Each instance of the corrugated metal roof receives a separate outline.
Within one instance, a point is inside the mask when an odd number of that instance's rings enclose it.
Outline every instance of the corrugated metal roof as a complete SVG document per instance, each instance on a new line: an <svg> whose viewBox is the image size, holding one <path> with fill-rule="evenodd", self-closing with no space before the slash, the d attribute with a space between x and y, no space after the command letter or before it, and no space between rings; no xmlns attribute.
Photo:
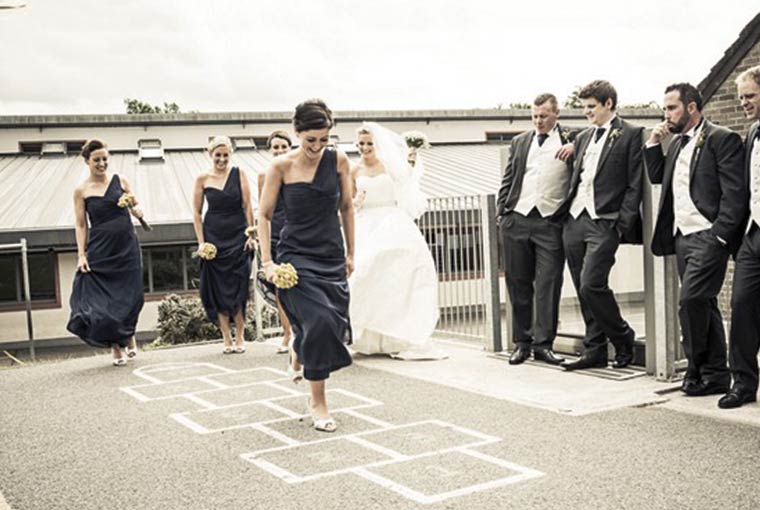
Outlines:
<svg viewBox="0 0 760 510"><path fill-rule="evenodd" d="M72 190L88 176L88 170L79 156L51 157L13 155L0 157L0 231L25 231L59 229L72 229L74 221ZM137 153L111 153L109 171L128 178L149 222L155 224L186 223L192 222L192 192L195 176L211 167L210 157L203 151L166 152L163 161L140 163ZM422 180L423 191L430 197L440 197L497 193L500 182L500 145L453 145L433 147L424 151L426 173ZM247 171L256 202L257 174L266 170L271 157L267 151L240 151L233 153L232 164Z"/></svg>

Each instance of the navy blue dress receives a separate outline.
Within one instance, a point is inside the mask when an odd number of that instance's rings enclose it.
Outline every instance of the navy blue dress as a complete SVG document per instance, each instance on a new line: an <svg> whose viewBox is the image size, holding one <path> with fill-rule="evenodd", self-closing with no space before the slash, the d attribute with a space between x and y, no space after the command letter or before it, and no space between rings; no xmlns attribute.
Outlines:
<svg viewBox="0 0 760 510"><path fill-rule="evenodd" d="M277 244L279 241L281 231L286 221L285 210L283 200L277 199L270 225L270 251L272 259L276 264L277 261ZM262 269L259 266L257 276L257 286L265 300L274 309L277 305L276 303L277 289L275 285L267 280Z"/></svg>
<svg viewBox="0 0 760 510"><path fill-rule="evenodd" d="M74 279L70 303L71 314L66 329L92 346L108 348L114 343L125 348L134 334L139 314L144 304L143 287L143 276L140 246L127 208L117 207L118 200L124 192L118 175L113 175L104 195L85 198L85 207L90 225L87 255L90 273L77 272Z"/></svg>
<svg viewBox="0 0 760 510"><path fill-rule="evenodd" d="M210 321L218 325L218 314L223 313L232 319L240 310L245 314L251 266L251 252L244 250L246 239L245 231L248 225L243 208L239 169L232 166L223 190L206 186L203 191L208 207L203 220L204 241L214 244L217 249L217 256L209 261L201 260L200 283L200 295L203 306Z"/></svg>
<svg viewBox="0 0 760 510"><path fill-rule="evenodd" d="M298 284L293 288L277 290L280 300L293 328L295 349L307 380L322 380L328 378L331 372L352 364L351 356L344 344L351 344L351 331L349 317L349 292L345 264L345 252L338 212L341 193L337 167L337 153L332 150L325 150L316 171L312 182L299 182L282 185L279 199L285 206L286 219L277 248L277 262L293 264L298 274Z"/></svg>

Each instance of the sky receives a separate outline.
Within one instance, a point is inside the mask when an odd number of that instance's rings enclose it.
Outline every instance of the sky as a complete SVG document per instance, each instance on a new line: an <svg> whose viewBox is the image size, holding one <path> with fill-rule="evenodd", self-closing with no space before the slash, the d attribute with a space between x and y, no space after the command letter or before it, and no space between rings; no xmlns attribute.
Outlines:
<svg viewBox="0 0 760 510"><path fill-rule="evenodd" d="M518 2L474 0L176 0L25 0L26 8L0 10L0 115L125 113L124 98L136 98L154 104L177 102L183 111L289 111L304 98L322 97L333 110L401 110L487 108L529 102L540 92L554 92L562 101L577 87L595 79L607 79L617 88L620 104L660 102L665 85L679 81L700 82L738 36L741 30L760 10L760 0L547 0ZM0 5L17 2L0 0Z"/></svg>

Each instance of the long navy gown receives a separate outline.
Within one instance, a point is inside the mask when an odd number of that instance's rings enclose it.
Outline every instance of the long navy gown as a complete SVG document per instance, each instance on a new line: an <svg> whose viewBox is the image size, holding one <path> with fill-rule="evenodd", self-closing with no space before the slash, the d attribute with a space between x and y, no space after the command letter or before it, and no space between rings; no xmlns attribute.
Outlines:
<svg viewBox="0 0 760 510"><path fill-rule="evenodd" d="M87 256L90 272L85 273L79 272L75 275L70 302L71 315L66 329L89 344L98 347L108 347L114 343L125 348L134 334L138 317L144 302L141 253L139 243L127 209L118 207L118 200L124 192L118 175L113 175L104 195L85 198L85 207L90 226Z"/></svg>
<svg viewBox="0 0 760 510"><path fill-rule="evenodd" d="M223 189L205 187L203 191L208 204L208 208L203 220L203 230L205 241L214 244L217 249L217 256L211 260L201 260L200 285L200 295L203 306L210 321L218 325L218 313L227 314L232 319L241 310L244 315L248 296L248 288L251 269L251 252L244 250L246 239L245 231L248 225L243 208L239 169L232 166Z"/></svg>
<svg viewBox="0 0 760 510"><path fill-rule="evenodd" d="M277 244L280 238L280 233L284 225L286 220L284 204L282 200L278 199L275 206L270 226L270 240L271 254L273 262L277 263ZM276 303L277 289L275 285L267 280L262 269L259 266L259 271L257 274L257 287L261 292L266 302L273 307L277 307Z"/></svg>
<svg viewBox="0 0 760 510"><path fill-rule="evenodd" d="M280 300L294 330L294 348L307 380L322 380L328 378L331 372L351 364L351 357L345 345L351 343L351 331L349 317L349 290L346 273L344 244L337 212L341 196L336 151L325 149L312 181L282 184L279 199L284 204L286 219L277 248L277 263L291 263L298 273L298 284L292 288L278 290Z"/></svg>

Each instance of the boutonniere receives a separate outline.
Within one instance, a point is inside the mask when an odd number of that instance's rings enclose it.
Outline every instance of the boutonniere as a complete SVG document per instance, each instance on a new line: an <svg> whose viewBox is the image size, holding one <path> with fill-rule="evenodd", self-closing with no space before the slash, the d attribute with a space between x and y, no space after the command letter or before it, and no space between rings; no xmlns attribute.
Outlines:
<svg viewBox="0 0 760 510"><path fill-rule="evenodd" d="M703 129L697 138L695 145L695 148L698 152L704 145L706 137L706 133L704 129Z"/></svg>
<svg viewBox="0 0 760 510"><path fill-rule="evenodd" d="M609 137L610 142L612 142L622 135L622 128L615 128L610 132Z"/></svg>
<svg viewBox="0 0 760 510"><path fill-rule="evenodd" d="M563 143L564 144L570 143L570 137L571 133L569 129L565 128L560 131L560 136Z"/></svg>

